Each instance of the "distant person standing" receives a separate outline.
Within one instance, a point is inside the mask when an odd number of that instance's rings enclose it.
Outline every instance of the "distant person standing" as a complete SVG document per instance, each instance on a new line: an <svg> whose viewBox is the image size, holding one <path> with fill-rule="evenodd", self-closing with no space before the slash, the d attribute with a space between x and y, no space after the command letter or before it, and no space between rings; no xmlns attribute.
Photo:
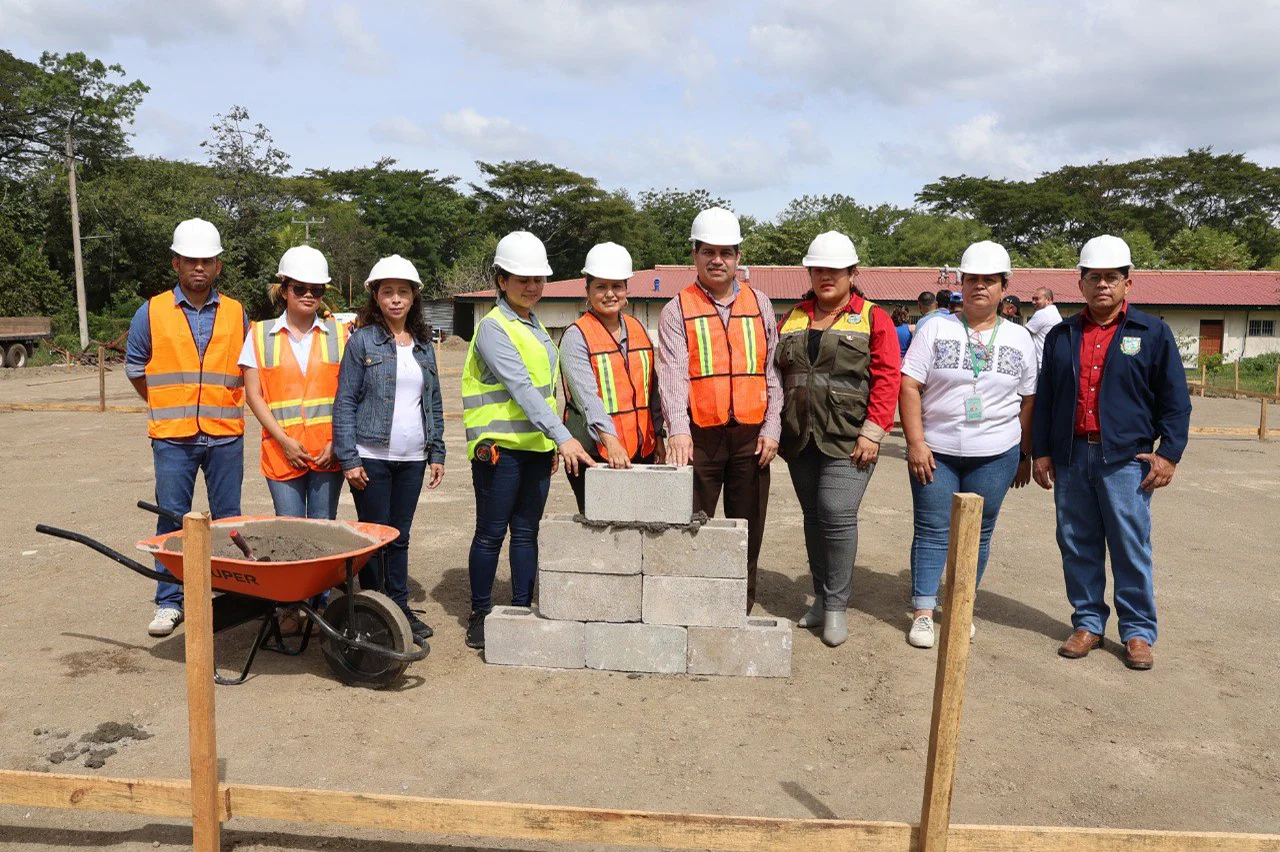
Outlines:
<svg viewBox="0 0 1280 852"><path fill-rule="evenodd" d="M949 312L952 316L959 315L963 309L963 296L962 292L951 292L947 301Z"/></svg>
<svg viewBox="0 0 1280 852"><path fill-rule="evenodd" d="M1114 583L1113 595L1126 667L1140 670L1151 669L1158 630L1154 597L1150 502L1154 490L1170 484L1188 441L1191 406L1182 360L1171 329L1163 320L1129 306L1126 299L1130 287L1131 253L1123 239L1102 235L1087 242L1080 255L1080 288L1086 302L1085 310L1047 332L1033 423L1034 479L1045 489L1053 488L1057 517L1057 535L1074 631L1057 652L1065 658L1080 658L1101 645L1110 610L1105 602L1107 557L1109 553Z"/></svg>
<svg viewBox="0 0 1280 852"><path fill-rule="evenodd" d="M1001 316L1006 320L1020 324L1023 322L1020 311L1020 301L1016 296L1010 295L1004 298L1001 302L1000 311Z"/></svg>
<svg viewBox="0 0 1280 852"><path fill-rule="evenodd" d="M197 471L203 471L210 512L214 519L239 515L243 473L244 395L242 371L237 362L248 330L248 317L239 302L219 293L215 285L222 268L220 235L214 225L199 218L182 221L174 230L172 266L179 282L174 288L153 297L136 311L130 326L126 350L126 375L148 406L148 433L152 444L157 506L182 515L191 510ZM162 581L157 583L156 610L147 631L153 636L168 636L183 619L183 586ZM158 535L178 530L180 525L160 516L156 530ZM158 561L155 569L162 574L169 573Z"/></svg>
<svg viewBox="0 0 1280 852"><path fill-rule="evenodd" d="M907 307L901 305L894 307L890 315L893 322L901 356L904 356L910 344L912 333L909 323L909 315Z"/></svg>
<svg viewBox="0 0 1280 852"><path fill-rule="evenodd" d="M915 330L917 333L926 321L937 317L950 315L948 304L951 293L950 289L940 290L936 294L928 291L921 292L916 302L921 314L916 324Z"/></svg>
<svg viewBox="0 0 1280 852"><path fill-rule="evenodd" d="M1038 361L1042 360L1046 337L1053 327L1064 321L1054 301L1054 295L1051 289L1047 287L1039 287L1033 294L1032 301L1035 311L1027 321L1026 328L1031 333L1035 347Z"/></svg>

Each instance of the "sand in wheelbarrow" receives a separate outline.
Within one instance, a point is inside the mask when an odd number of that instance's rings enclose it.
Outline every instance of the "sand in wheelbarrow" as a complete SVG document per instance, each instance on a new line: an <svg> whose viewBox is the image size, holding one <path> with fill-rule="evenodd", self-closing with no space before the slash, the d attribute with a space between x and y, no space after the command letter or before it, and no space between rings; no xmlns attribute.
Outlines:
<svg viewBox="0 0 1280 852"><path fill-rule="evenodd" d="M372 543L370 539L344 526L283 519L251 522L236 526L258 559L272 562L307 561L367 548ZM244 555L229 538L230 527L215 527L213 528L212 557L227 559L245 559ZM164 547L167 551L182 552L181 536L166 540Z"/></svg>

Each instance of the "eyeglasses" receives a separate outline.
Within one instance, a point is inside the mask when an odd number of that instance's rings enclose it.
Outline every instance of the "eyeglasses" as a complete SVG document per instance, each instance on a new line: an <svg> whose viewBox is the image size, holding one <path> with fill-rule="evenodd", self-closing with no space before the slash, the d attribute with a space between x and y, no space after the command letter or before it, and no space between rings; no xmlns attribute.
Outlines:
<svg viewBox="0 0 1280 852"><path fill-rule="evenodd" d="M295 283L291 283L289 286L293 294L297 298L302 298L309 293L318 300L323 297L326 289L326 285L310 285Z"/></svg>
<svg viewBox="0 0 1280 852"><path fill-rule="evenodd" d="M1097 272L1091 272L1084 276L1083 280L1091 286L1095 286L1104 282L1112 286L1118 285L1126 280L1127 276L1119 272L1110 272L1104 275Z"/></svg>

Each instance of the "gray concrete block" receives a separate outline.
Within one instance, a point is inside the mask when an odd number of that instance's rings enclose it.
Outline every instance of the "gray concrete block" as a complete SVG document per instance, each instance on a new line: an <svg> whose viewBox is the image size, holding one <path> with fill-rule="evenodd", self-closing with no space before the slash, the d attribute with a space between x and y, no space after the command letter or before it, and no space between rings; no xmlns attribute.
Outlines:
<svg viewBox="0 0 1280 852"><path fill-rule="evenodd" d="M642 544L639 530L587 526L573 520L573 514L545 515L540 524L539 570L543 572L551 571L604 574L633 575L641 573Z"/></svg>
<svg viewBox="0 0 1280 852"><path fill-rule="evenodd" d="M585 476L585 516L592 521L618 522L654 522L685 524L691 522L693 509L693 472L691 466L676 467L665 465L635 465L629 469L617 470L602 466L587 469Z"/></svg>
<svg viewBox="0 0 1280 852"><path fill-rule="evenodd" d="M768 617L749 617L744 628L692 627L688 629L688 674L773 677L788 677L791 673L792 641L792 624L786 619Z"/></svg>
<svg viewBox="0 0 1280 852"><path fill-rule="evenodd" d="M486 617L484 660L490 664L558 668L583 668L585 664L584 639L584 626L582 622L550 620L541 616L536 608L498 606Z"/></svg>
<svg viewBox="0 0 1280 852"><path fill-rule="evenodd" d="M646 532L642 534L642 569L645 574L654 576L747 579L747 556L748 522L743 519L712 519L695 532L682 529L671 529L659 532Z"/></svg>
<svg viewBox="0 0 1280 852"><path fill-rule="evenodd" d="M747 581L715 578L644 576L643 603L643 622L653 624L719 627L742 627L746 621Z"/></svg>
<svg viewBox="0 0 1280 852"><path fill-rule="evenodd" d="M538 583L539 610L545 618L575 621L634 622L642 620L642 576L638 574L629 576L555 571L540 572Z"/></svg>
<svg viewBox="0 0 1280 852"><path fill-rule="evenodd" d="M594 669L656 673L685 673L687 664L687 629L682 627L633 623L622 624L593 622L585 625L585 645L586 667Z"/></svg>

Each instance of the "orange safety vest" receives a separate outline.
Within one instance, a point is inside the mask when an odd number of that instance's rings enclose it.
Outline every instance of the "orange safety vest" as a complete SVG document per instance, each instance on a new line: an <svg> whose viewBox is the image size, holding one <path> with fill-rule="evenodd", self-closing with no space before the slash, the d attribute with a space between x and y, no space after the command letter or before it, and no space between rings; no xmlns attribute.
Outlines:
<svg viewBox="0 0 1280 852"><path fill-rule="evenodd" d="M727 329L710 297L696 282L680 292L679 299L684 322L689 359L688 367L690 380L689 405L693 422L700 427L717 427L733 422L752 425L763 423L767 404L766 364L767 350L765 326L754 290L748 286L741 286L732 305Z"/></svg>
<svg viewBox="0 0 1280 852"><path fill-rule="evenodd" d="M151 339L151 357L144 370L149 411L148 434L152 439L172 439L192 437L200 433L220 437L244 435L244 397L242 372L237 362L244 338L244 309L236 300L220 294L212 333L202 359L187 318L171 291L151 298L148 303Z"/></svg>
<svg viewBox="0 0 1280 852"><path fill-rule="evenodd" d="M613 422L616 434L631 458L649 456L655 449L656 439L650 407L651 392L655 379L652 343L643 325L631 315L621 314L627 330L628 351L624 357L619 343L594 314L588 312L573 323L583 335L601 399ZM601 457L608 457L603 443L598 441L597 447ZM567 401L569 393L567 380L564 384Z"/></svg>
<svg viewBox="0 0 1280 852"><path fill-rule="evenodd" d="M273 416L286 435L300 442L313 458L318 457L332 441L332 417L340 364L348 338L348 328L330 318L324 322L324 331L317 330L313 333L307 370L304 376L296 358L285 328L273 334L268 330L275 320L255 323L250 331L258 367L261 392ZM262 433L261 468L265 478L278 481L293 479L304 475L308 470L335 471L341 469L336 460L324 467L313 465L300 469L292 466L279 443L264 429Z"/></svg>

